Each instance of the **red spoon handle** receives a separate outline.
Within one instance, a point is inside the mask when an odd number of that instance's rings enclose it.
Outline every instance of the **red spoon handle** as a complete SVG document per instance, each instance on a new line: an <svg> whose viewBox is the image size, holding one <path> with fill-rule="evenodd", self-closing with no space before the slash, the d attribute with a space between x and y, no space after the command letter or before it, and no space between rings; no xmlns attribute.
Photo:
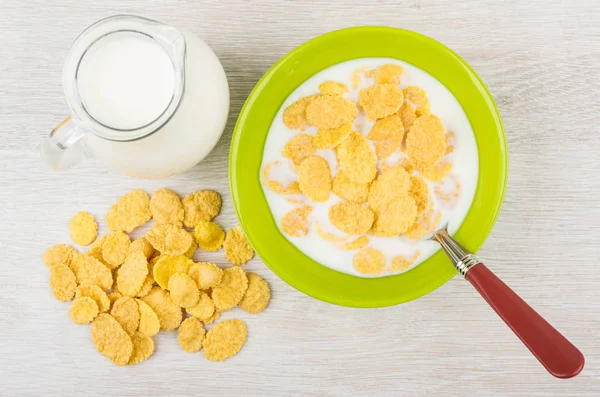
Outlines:
<svg viewBox="0 0 600 397"><path fill-rule="evenodd" d="M580 373L584 366L584 356L575 346L553 327L482 263L478 263L467 271L466 277L469 281L495 311L520 339L547 370L554 376L560 378L571 378Z"/></svg>

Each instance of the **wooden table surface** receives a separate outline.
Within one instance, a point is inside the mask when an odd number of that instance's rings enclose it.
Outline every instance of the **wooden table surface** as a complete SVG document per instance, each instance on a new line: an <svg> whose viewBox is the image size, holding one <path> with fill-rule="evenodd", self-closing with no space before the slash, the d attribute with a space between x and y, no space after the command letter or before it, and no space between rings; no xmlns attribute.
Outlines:
<svg viewBox="0 0 600 397"><path fill-rule="evenodd" d="M91 396L276 395L505 396L600 396L600 285L598 236L600 232L600 71L600 10L594 0L464 1L418 0L396 1L254 1L30 0L3 0L0 4L0 248L0 395ZM240 355L223 363L209 363L201 355L182 352L174 332L159 335L154 356L143 364L122 369L96 353L87 326L74 326L68 316L68 305L53 300L41 255L49 245L68 241L67 221L76 211L87 210L101 218L117 197L136 187L151 191L166 186L184 194L200 188L213 188L224 196L224 209L217 221L227 228L237 224L228 188L227 157L232 128L243 102L258 79L278 59L304 41L334 29L363 24L396 26L422 32L453 48L476 70L493 94L505 123L511 168L505 202L497 224L479 255L490 267L585 353L588 364L580 376L571 380L552 379L464 279L457 278L431 294L405 305L374 310L360 310L333 306L308 297L279 280L258 258L246 267L263 275L272 287L272 301L267 311L255 317L236 309L221 318L241 318L249 324L249 339ZM71 42L81 30L98 19L117 13L137 13L194 32L207 41L220 58L228 75L232 95L231 112L224 136L209 157L189 172L161 181L133 180L91 162L67 173L53 173L43 166L39 153L41 139L67 114L61 86L61 67ZM223 253L203 258L225 264Z"/></svg>

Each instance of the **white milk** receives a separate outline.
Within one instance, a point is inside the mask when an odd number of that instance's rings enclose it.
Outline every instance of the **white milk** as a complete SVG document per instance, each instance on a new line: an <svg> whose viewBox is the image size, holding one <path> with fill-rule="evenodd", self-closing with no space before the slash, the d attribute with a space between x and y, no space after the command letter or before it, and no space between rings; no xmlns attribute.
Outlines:
<svg viewBox="0 0 600 397"><path fill-rule="evenodd" d="M89 114L99 122L114 129L131 130L149 124L164 112L173 97L175 81L174 67L169 56L160 44L146 35L134 32L116 32L103 37L97 41L87 50L80 63L77 75L77 81L80 97Z"/></svg>
<svg viewBox="0 0 600 397"><path fill-rule="evenodd" d="M312 127L304 131L293 131L284 126L282 119L283 110L301 97L318 93L318 84L330 80L344 82L351 90L345 97L357 103L359 90L374 83L363 78L361 86L356 89L352 87L350 77L356 69L364 67L368 70L384 64L391 63L401 65L405 71L400 86L416 85L426 91L431 105L431 112L440 118L447 130L455 132L454 151L444 157L444 161L453 162L451 175L443 181L436 183L428 182L430 198L434 203L434 208L442 213L441 225L449 223L449 233L454 233L460 226L470 208L476 188L478 175L478 154L475 140L471 126L465 113L456 99L446 87L426 72L399 60L383 58L364 58L345 62L335 65L316 74L301 85L286 99L272 123L265 145L261 170L269 163L275 161L281 162L283 169L274 172L289 177L286 167L291 167L289 160L282 156L281 152L287 142L295 135L303 132L315 135L316 128ZM335 244L319 237L315 230L315 223L318 222L323 230L342 236L343 234L329 223L328 214L330 206L342 200L332 193L328 203L309 203L314 208L310 216L311 228L306 237L291 237L282 232L287 239L305 254L323 265L338 271L362 277L374 277L360 274L353 268L352 259L356 251L347 251L336 248ZM379 249L385 254L389 265L394 256L412 257L415 252L419 254L412 266L403 271L406 271L427 259L439 249L439 245L431 241L416 241L398 237L392 238L369 236L370 241L369 246ZM285 213L300 205L288 202L285 197L302 200L302 196L284 196L271 191L265 184L261 176L262 187L273 215L278 225ZM453 181L460 183L460 194L457 200L451 204L437 200L434 194L436 188L447 190L452 188ZM366 135L374 124L359 116L354 123L354 130ZM332 149L317 151L317 153L327 159L333 172L336 166L336 160ZM397 153L386 159L386 163L393 164L402 158L405 154ZM378 277L392 274L383 271Z"/></svg>

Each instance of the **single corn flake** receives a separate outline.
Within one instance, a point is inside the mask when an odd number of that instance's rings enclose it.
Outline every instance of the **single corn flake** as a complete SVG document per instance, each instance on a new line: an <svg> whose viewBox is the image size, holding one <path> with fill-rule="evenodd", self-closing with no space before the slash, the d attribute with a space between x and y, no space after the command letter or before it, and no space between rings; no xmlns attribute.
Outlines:
<svg viewBox="0 0 600 397"><path fill-rule="evenodd" d="M423 239L422 238L435 232L439 227L441 219L441 212L435 213L431 205L427 210L417 216L417 218L411 228L404 233L404 236L410 239L415 240Z"/></svg>
<svg viewBox="0 0 600 397"><path fill-rule="evenodd" d="M332 186L332 178L330 168L328 162L321 157L316 155L314 156L309 156L301 162L298 168L298 178L300 190L308 197L315 202L326 202L329 198Z"/></svg>
<svg viewBox="0 0 600 397"><path fill-rule="evenodd" d="M192 242L190 246L186 252L183 255L191 259L194 255L196 250L198 247L198 245L193 234L194 233L190 233L192 237Z"/></svg>
<svg viewBox="0 0 600 397"><path fill-rule="evenodd" d="M354 202L344 201L330 207L329 212L329 219L332 225L343 232L351 234L365 234L371 227L374 220L374 214L369 208Z"/></svg>
<svg viewBox="0 0 600 397"><path fill-rule="evenodd" d="M151 337L159 333L160 327L160 323L159 319L157 315L151 307L146 303L140 299L135 299L136 303L138 304L140 315L138 330L140 332L147 336Z"/></svg>
<svg viewBox="0 0 600 397"><path fill-rule="evenodd" d="M283 149L281 155L293 161L297 166L305 158L313 154L316 150L313 140L312 135L302 133L295 136L287 142Z"/></svg>
<svg viewBox="0 0 600 397"><path fill-rule="evenodd" d="M239 267L233 267L224 270L221 282L216 286L212 288L212 298L217 309L221 312L229 310L238 304L245 294L248 287L248 279L244 271Z"/></svg>
<svg viewBox="0 0 600 397"><path fill-rule="evenodd" d="M339 164L347 178L354 182L365 183L369 183L375 178L377 171L376 167L377 161L374 153L366 137L358 132L351 132L347 139L338 145L336 152Z"/></svg>
<svg viewBox="0 0 600 397"><path fill-rule="evenodd" d="M283 195L292 194L301 194L298 182L297 181L293 181L285 185L278 181L274 180L270 178L270 174L273 167L282 164L278 161L274 161L266 165L263 171L263 179L269 188L275 192L279 194L285 194Z"/></svg>
<svg viewBox="0 0 600 397"><path fill-rule="evenodd" d="M371 185L369 192L368 199L369 206L371 210L377 213L385 210L390 202L397 198L406 196L410 187L410 176L402 166L394 166L386 169L375 180Z"/></svg>
<svg viewBox="0 0 600 397"><path fill-rule="evenodd" d="M77 244L83 246L90 245L97 237L98 226L93 216L89 212L80 211L69 221L69 227L71 239Z"/></svg>
<svg viewBox="0 0 600 397"><path fill-rule="evenodd" d="M47 249L43 256L43 260L46 266L50 268L57 264L63 264L69 266L75 254L78 254L77 250L70 245L66 244L57 244Z"/></svg>
<svg viewBox="0 0 600 397"><path fill-rule="evenodd" d="M321 226L319 222L315 222L315 230L319 236L320 237L328 241L333 242L343 242L348 240L349 236L339 236L333 233L325 231Z"/></svg>
<svg viewBox="0 0 600 397"><path fill-rule="evenodd" d="M418 87L414 86L409 86L405 88L404 87L403 92L404 98L410 102L414 107L415 112L416 116L420 116L425 115L430 113L430 104L426 94L424 90Z"/></svg>
<svg viewBox="0 0 600 397"><path fill-rule="evenodd" d="M219 250L222 246L225 239L225 233L221 227L216 224L212 222L205 221L201 221L195 228L194 236L197 243L200 248L206 251L213 252Z"/></svg>
<svg viewBox="0 0 600 397"><path fill-rule="evenodd" d="M404 130L406 134L408 134L417 117L416 113L412 107L408 102L409 101L404 100L402 105L400 109L397 114L401 118Z"/></svg>
<svg viewBox="0 0 600 397"><path fill-rule="evenodd" d="M193 264L188 271L188 275L195 281L197 285L200 290L206 290L213 287L217 285L221 282L223 274L223 270L219 268L216 264L208 262L199 262Z"/></svg>
<svg viewBox="0 0 600 397"><path fill-rule="evenodd" d="M182 309L173 302L168 291L164 290L155 285L146 297L140 298L147 304L148 304L157 315L160 323L160 329L162 330L169 331L177 328L180 324L182 320Z"/></svg>
<svg viewBox="0 0 600 397"><path fill-rule="evenodd" d="M372 121L389 116L397 112L400 108L403 102L403 95L402 90L393 84L377 84L364 89L359 92L359 105L362 107L366 114L368 119Z"/></svg>
<svg viewBox="0 0 600 397"><path fill-rule="evenodd" d="M121 294L132 297L136 296L140 291L148 275L148 262L143 252L139 251L135 251L129 254L128 254L123 264L119 269L116 281L117 288Z"/></svg>
<svg viewBox="0 0 600 397"><path fill-rule="evenodd" d="M133 351L129 361L127 365L133 365L144 361L152 355L154 351L154 343L152 339L148 336L138 331L135 331L129 335L133 344Z"/></svg>
<svg viewBox="0 0 600 397"><path fill-rule="evenodd" d="M131 334L139 327L140 315L139 307L135 299L128 296L124 296L118 299L113 305L109 313L117 320L124 330Z"/></svg>
<svg viewBox="0 0 600 397"><path fill-rule="evenodd" d="M351 80L352 86L353 88L357 88L361 85L362 81L362 77L365 72L367 68L365 67L361 67L354 70L351 75Z"/></svg>
<svg viewBox="0 0 600 397"><path fill-rule="evenodd" d="M237 226L228 230L223 245L225 249L225 255L228 261L237 266L241 266L250 260L254 255L254 251L250 244L241 227L242 226Z"/></svg>
<svg viewBox="0 0 600 397"><path fill-rule="evenodd" d="M76 290L77 282L74 272L65 264L59 262L53 265L50 269L50 284L54 297L61 302L66 302L72 300Z"/></svg>
<svg viewBox="0 0 600 397"><path fill-rule="evenodd" d="M153 268L153 273L154 279L159 286L164 289L168 289L168 281L171 276L176 273L187 273L194 262L189 258L183 255L175 256L171 256L165 255L157 262Z"/></svg>
<svg viewBox="0 0 600 397"><path fill-rule="evenodd" d="M368 247L363 249L354 255L353 260L353 266L355 270L361 274L377 275L381 273L385 267L386 261L385 257L382 252L372 247Z"/></svg>
<svg viewBox="0 0 600 397"><path fill-rule="evenodd" d="M438 182L442 180L447 177L450 173L452 169L452 163L444 162L440 162L435 165L431 167L424 169L420 170L421 174L427 179L434 182Z"/></svg>
<svg viewBox="0 0 600 397"><path fill-rule="evenodd" d="M293 209L285 214L282 218L281 223L281 227L283 231L287 234L291 236L298 237L302 237L307 235L309 230L309 221L308 217L312 210L312 206L306 205L301 207Z"/></svg>
<svg viewBox="0 0 600 397"><path fill-rule="evenodd" d="M187 273L175 273L170 278L168 282L168 288L171 298L175 304L183 308L194 307L198 302L200 293L196 283Z"/></svg>
<svg viewBox="0 0 600 397"><path fill-rule="evenodd" d="M89 297L93 299L97 304L99 312L107 312L110 308L111 303L105 291L101 289L98 285L81 285L76 288L75 295L76 298L85 297Z"/></svg>
<svg viewBox="0 0 600 397"><path fill-rule="evenodd" d="M340 170L335 176L333 180L332 192L338 196L346 200L358 203L363 203L367 201L369 190L369 183L353 182L348 178L343 170Z"/></svg>
<svg viewBox="0 0 600 397"><path fill-rule="evenodd" d="M222 203L221 196L217 192L209 190L199 190L185 197L182 201L184 209L184 226L188 228L195 228L200 221L210 221L220 213Z"/></svg>
<svg viewBox="0 0 600 397"><path fill-rule="evenodd" d="M348 87L344 84L339 82L331 81L326 81L321 83L318 88L321 93L328 95L345 95L348 91Z"/></svg>
<svg viewBox="0 0 600 397"><path fill-rule="evenodd" d="M131 242L128 252L129 253L136 251L141 251L148 260L154 255L155 251L154 247L151 245L145 237L141 237Z"/></svg>
<svg viewBox="0 0 600 397"><path fill-rule="evenodd" d="M319 128L338 128L344 124L351 123L355 118L357 114L357 107L355 103L339 96L326 95L322 95L313 99L306 107L306 118L309 123Z"/></svg>
<svg viewBox="0 0 600 397"><path fill-rule="evenodd" d="M360 249L368 245L369 241L368 237L363 235L359 237L352 241L345 243L340 246L340 249L345 250L353 250Z"/></svg>
<svg viewBox="0 0 600 397"><path fill-rule="evenodd" d="M150 199L147 193L142 190L138 189L132 191L119 199L110 209L106 216L108 227L111 231L120 231L131 232L136 228L143 225L151 219L150 204Z"/></svg>
<svg viewBox="0 0 600 397"><path fill-rule="evenodd" d="M411 128L406 140L406 153L419 169L424 169L435 166L442 158L446 150L446 140L444 127L439 118L434 115L430 114L418 117Z"/></svg>
<svg viewBox="0 0 600 397"><path fill-rule="evenodd" d="M186 312L202 321L208 319L213 315L215 311L215 307L214 302L210 296L205 292L201 292L198 302L195 306L186 308Z"/></svg>
<svg viewBox="0 0 600 397"><path fill-rule="evenodd" d="M378 120L373 126L368 134L368 138L374 143L377 155L379 159L385 159L400 149L404 138L404 128L401 119L396 115L392 115Z"/></svg>
<svg viewBox="0 0 600 397"><path fill-rule="evenodd" d="M91 328L92 339L95 346L100 353L111 360L118 365L122 366L128 364L134 348L133 343L128 333L124 330L116 319L110 315L105 313L100 313L93 322Z"/></svg>
<svg viewBox="0 0 600 397"><path fill-rule="evenodd" d="M87 324L93 321L99 313L99 309L97 304L95 300L90 297L84 296L75 299L72 304L69 310L69 314L73 322L76 324L82 325Z"/></svg>
<svg viewBox="0 0 600 397"><path fill-rule="evenodd" d="M235 355L239 352L245 343L247 338L247 328L244 322L238 319L223 321L214 326L207 334L203 344L205 358L211 361L222 361Z"/></svg>
<svg viewBox="0 0 600 397"><path fill-rule="evenodd" d="M341 126L336 128L322 129L318 129L317 133L313 141L313 144L315 148L320 150L330 148L334 148L346 139L349 135L352 129L352 123L346 123Z"/></svg>
<svg viewBox="0 0 600 397"><path fill-rule="evenodd" d="M146 238L155 249L166 255L184 255L192 244L192 236L185 230L177 226L169 224L156 224L146 233Z"/></svg>
<svg viewBox="0 0 600 397"><path fill-rule="evenodd" d="M115 231L107 234L102 247L102 256L106 264L112 269L119 267L124 262L130 247L131 243L130 237L125 233L121 231Z"/></svg>
<svg viewBox="0 0 600 397"><path fill-rule="evenodd" d="M114 303L115 302L123 296L120 292L116 291L110 292L107 296L110 302L110 306L109 309L112 308L112 307Z"/></svg>
<svg viewBox="0 0 600 397"><path fill-rule="evenodd" d="M413 264L420 254L419 250L410 258L406 258L402 256L397 256L393 257L391 267L390 265L390 270L396 272L405 270Z"/></svg>
<svg viewBox="0 0 600 397"><path fill-rule="evenodd" d="M215 310L212 316L204 320L203 319L203 323L207 325L211 325L212 323L220 318L220 314L222 314L217 310Z"/></svg>
<svg viewBox="0 0 600 397"><path fill-rule="evenodd" d="M310 96L306 97L303 97L286 108L283 113L283 121L284 125L290 129L296 129L303 130L307 128L309 124L306 118L306 106L317 96Z"/></svg>
<svg viewBox="0 0 600 397"><path fill-rule="evenodd" d="M421 177L417 176L410 176L410 184L409 195L415 200L417 207L417 213L422 213L428 207L429 203L429 188L426 182Z"/></svg>
<svg viewBox="0 0 600 397"><path fill-rule="evenodd" d="M267 306L271 296L270 293L270 289L267 282L262 277L255 273L247 273L248 283L248 287L244 296L238 305L241 309L249 313L257 314L263 311Z"/></svg>
<svg viewBox="0 0 600 397"><path fill-rule="evenodd" d="M385 210L378 214L377 218L373 226L374 231L379 235L390 237L406 232L415 222L417 215L417 206L414 199L409 196L403 196L395 199L389 203Z"/></svg>
<svg viewBox="0 0 600 397"><path fill-rule="evenodd" d="M386 84L386 83L398 85L400 83L403 72L403 68L401 66L393 64L387 64L378 68L375 73L374 77L376 84Z"/></svg>
<svg viewBox="0 0 600 397"><path fill-rule="evenodd" d="M192 352L197 352L201 349L206 334L206 330L203 327L201 322L196 317L189 317L184 320L179 327L178 336L178 340L180 345L184 351L194 353Z"/></svg>
<svg viewBox="0 0 600 397"><path fill-rule="evenodd" d="M172 224L178 226L183 226L184 211L183 206L179 197L176 193L169 189L164 188L156 191L150 199L150 211L154 220L158 224Z"/></svg>
<svg viewBox="0 0 600 397"><path fill-rule="evenodd" d="M104 290L108 290L112 287L113 281L112 274L109 268L107 267L95 258L86 254L78 254L73 259L70 266L77 280L77 284L82 285L97 285Z"/></svg>

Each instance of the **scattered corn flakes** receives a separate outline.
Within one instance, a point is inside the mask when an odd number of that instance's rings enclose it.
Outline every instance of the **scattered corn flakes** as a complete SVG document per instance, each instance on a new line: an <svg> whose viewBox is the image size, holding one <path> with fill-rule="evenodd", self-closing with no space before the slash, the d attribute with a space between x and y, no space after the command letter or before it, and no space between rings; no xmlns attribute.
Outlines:
<svg viewBox="0 0 600 397"><path fill-rule="evenodd" d="M157 315L151 307L146 303L140 299L135 299L136 303L138 304L140 315L138 330L140 332L147 336L151 337L157 334L160 330L160 323L159 319Z"/></svg>
<svg viewBox="0 0 600 397"><path fill-rule="evenodd" d="M222 314L217 310L215 310L212 316L204 320L203 319L203 323L207 325L211 325L212 323L220 318L220 314Z"/></svg>
<svg viewBox="0 0 600 397"><path fill-rule="evenodd" d="M368 119L372 121L389 116L397 112L400 108L403 102L403 95L402 90L395 85L391 84L376 84L364 89L359 92L359 105L362 107L366 114Z"/></svg>
<svg viewBox="0 0 600 397"><path fill-rule="evenodd" d="M330 168L326 160L319 156L309 156L301 162L298 168L298 178L300 190L308 197L315 202L326 202L329 198L332 186L332 180Z"/></svg>
<svg viewBox="0 0 600 397"><path fill-rule="evenodd" d="M222 361L235 355L239 352L245 343L247 338L247 328L244 322L237 319L223 321L214 326L207 334L203 344L205 357L211 361Z"/></svg>
<svg viewBox="0 0 600 397"><path fill-rule="evenodd" d="M363 249L354 255L353 260L353 266L355 270L362 274L366 274L375 275L379 274L385 268L386 260L382 252L372 247L368 247Z"/></svg>
<svg viewBox="0 0 600 397"><path fill-rule="evenodd" d="M441 213L437 213L434 217L434 209L430 206L427 210L419 214L417 218L411 228L404 233L404 236L410 239L417 240L422 238L432 233L438 229L439 222L441 221Z"/></svg>
<svg viewBox="0 0 600 397"><path fill-rule="evenodd" d="M169 331L177 328L180 324L182 320L182 309L173 302L168 291L164 290L155 285L146 297L141 298L144 302L148 304L157 315L160 323L161 330Z"/></svg>
<svg viewBox="0 0 600 397"><path fill-rule="evenodd" d="M75 299L72 304L69 310L69 314L73 322L76 324L82 325L87 324L93 321L99 313L99 309L97 304L95 300L90 297L83 296Z"/></svg>
<svg viewBox="0 0 600 397"><path fill-rule="evenodd" d="M73 259L70 265L70 267L74 274L77 280L77 284L82 285L99 285L103 290L107 290L111 288L113 283L112 273L111 273L110 269L93 257L86 254L78 254Z"/></svg>
<svg viewBox="0 0 600 397"><path fill-rule="evenodd" d="M374 213L365 206L354 202L344 201L330 207L329 212L329 219L336 228L346 233L353 234L364 234L370 229L373 224L374 218Z"/></svg>
<svg viewBox="0 0 600 397"><path fill-rule="evenodd" d="M403 69L401 66L393 64L387 64L377 68L374 77L376 84L400 84L401 78L403 73Z"/></svg>
<svg viewBox="0 0 600 397"><path fill-rule="evenodd" d="M240 226L237 226L228 230L223 245L225 249L225 255L228 261L237 266L241 266L250 260L254 256L254 252L243 231Z"/></svg>
<svg viewBox="0 0 600 397"><path fill-rule="evenodd" d="M309 123L319 128L338 128L344 124L351 123L355 118L357 114L357 108L355 103L340 96L322 95L313 99L306 107L306 118Z"/></svg>
<svg viewBox="0 0 600 397"><path fill-rule="evenodd" d="M121 231L115 231L106 235L102 248L102 257L110 269L114 269L120 266L124 262L130 247L131 241L128 235Z"/></svg>
<svg viewBox="0 0 600 397"><path fill-rule="evenodd" d="M328 232L324 231L319 223L320 222L315 222L315 229L318 235L322 238L328 241L333 242L343 242L348 240L349 236L337 236L337 235L333 233Z"/></svg>
<svg viewBox="0 0 600 397"><path fill-rule="evenodd" d="M210 318L214 314L215 310L215 306L213 301L211 297L205 292L201 292L198 302L195 306L190 307L186 308L186 312L202 321Z"/></svg>
<svg viewBox="0 0 600 397"><path fill-rule="evenodd" d="M168 282L168 288L170 292L170 296L174 303L183 308L194 307L198 302L200 294L196 282L186 273L175 273L170 278Z"/></svg>
<svg viewBox="0 0 600 397"><path fill-rule="evenodd" d="M233 267L224 270L222 279L220 283L212 288L212 298L217 309L221 312L229 310L239 303L245 294L248 287L248 279L244 271L239 267Z"/></svg>
<svg viewBox="0 0 600 397"><path fill-rule="evenodd" d="M317 96L310 96L301 98L286 108L283 113L283 122L288 128L293 129L298 129L303 130L307 128L309 124L306 118L306 111L307 105Z"/></svg>
<svg viewBox="0 0 600 397"><path fill-rule="evenodd" d="M170 189L162 188L155 192L150 199L150 211L154 220L158 224L172 224L180 227L183 226L184 210L180 199L178 195Z"/></svg>
<svg viewBox="0 0 600 397"><path fill-rule="evenodd" d="M136 295L136 297L140 298L146 296L150 291L155 284L154 277L153 279L152 273L149 273L144 281L140 290Z"/></svg>
<svg viewBox="0 0 600 397"><path fill-rule="evenodd" d="M179 343L183 350L187 352L197 352L201 349L206 334L206 330L203 327L201 322L196 317L189 317L184 320L179 327L178 336Z"/></svg>
<svg viewBox="0 0 600 397"><path fill-rule="evenodd" d="M169 224L156 224L147 232L146 237L152 246L163 254L170 255L184 255L192 244L192 236L185 230L177 226Z"/></svg>
<svg viewBox="0 0 600 397"><path fill-rule="evenodd" d="M141 237L131 242L128 252L129 253L136 251L141 251L148 260L154 255L155 251L154 247L151 245L145 237Z"/></svg>
<svg viewBox="0 0 600 397"><path fill-rule="evenodd" d="M130 358L133 352L133 343L128 333L124 330L116 319L110 315L105 313L100 313L92 323L91 329L92 339L95 346L100 353L114 362L118 365L122 366L128 364Z"/></svg>
<svg viewBox="0 0 600 397"><path fill-rule="evenodd" d="M114 302L123 296L120 292L116 291L110 292L107 296L110 302L110 306L109 309L113 307Z"/></svg>
<svg viewBox="0 0 600 397"><path fill-rule="evenodd" d="M417 207L417 213L421 213L428 207L429 203L429 188L426 182L421 177L417 176L410 176L410 184L409 195L415 200Z"/></svg>
<svg viewBox="0 0 600 397"><path fill-rule="evenodd" d="M363 235L350 242L345 243L340 245L340 249L345 250L354 250L362 248L368 245L369 241L368 237Z"/></svg>
<svg viewBox="0 0 600 397"><path fill-rule="evenodd" d="M400 109L397 114L399 115L402 121L404 130L406 134L408 134L417 117L416 113L412 107L408 102L409 101L404 100L402 105Z"/></svg>
<svg viewBox="0 0 600 397"><path fill-rule="evenodd" d="M369 192L368 201L370 209L377 213L384 211L392 200L407 195L410 185L410 176L402 166L394 166L386 169L375 180L371 185Z"/></svg>
<svg viewBox="0 0 600 397"><path fill-rule="evenodd" d="M320 84L318 88L321 93L328 95L345 95L348 91L348 87L344 84L339 82L331 81L327 81Z"/></svg>
<svg viewBox="0 0 600 397"><path fill-rule="evenodd" d="M106 266L110 268L111 266L110 264L106 263L102 255L102 248L104 243L106 239L106 235L96 239L89 247L87 254L94 257L95 258L99 261Z"/></svg>
<svg viewBox="0 0 600 397"><path fill-rule="evenodd" d="M297 165L305 158L313 154L316 150L313 140L312 136L308 134L303 133L295 136L287 142L282 151L282 156L283 156L291 160Z"/></svg>
<svg viewBox="0 0 600 397"><path fill-rule="evenodd" d="M281 223L281 227L283 231L287 234L291 236L298 237L302 237L308 234L309 230L309 221L308 217L312 210L311 206L306 205L301 207L293 209L285 214L282 218Z"/></svg>
<svg viewBox="0 0 600 397"><path fill-rule="evenodd" d="M197 243L200 248L206 251L213 252L219 250L222 246L225 239L225 233L222 228L213 222L201 221L195 228L194 236Z"/></svg>
<svg viewBox="0 0 600 397"><path fill-rule="evenodd" d="M248 287L244 296L238 305L241 309L249 313L257 314L263 311L267 306L270 299L270 289L266 281L262 277L255 273L247 273L248 283Z"/></svg>
<svg viewBox="0 0 600 397"><path fill-rule="evenodd" d="M433 166L441 160L446 150L445 133L443 123L434 115L430 114L418 117L411 128L406 140L406 152L413 162L421 169L425 169Z"/></svg>
<svg viewBox="0 0 600 397"><path fill-rule="evenodd" d="M217 285L221 282L223 274L223 270L219 268L216 264L208 262L199 262L193 264L188 271L188 275L195 281L197 285L200 290L206 290L213 287Z"/></svg>
<svg viewBox="0 0 600 397"><path fill-rule="evenodd" d="M368 138L374 143L377 155L379 159L384 159L400 149L404 138L404 128L401 119L396 115L392 115L378 120L373 126L368 134Z"/></svg>
<svg viewBox="0 0 600 397"><path fill-rule="evenodd" d="M358 132L351 132L347 139L338 145L336 152L339 164L347 178L354 182L365 183L371 182L375 177L377 172L376 165L376 157L366 137Z"/></svg>
<svg viewBox="0 0 600 397"><path fill-rule="evenodd" d="M133 344L133 351L129 361L127 365L133 365L144 361L152 355L154 351L154 343L152 339L148 336L138 331L135 331L129 335Z"/></svg>
<svg viewBox="0 0 600 397"><path fill-rule="evenodd" d="M183 255L175 256L171 256L165 255L156 263L153 269L153 273L154 279L159 286L164 289L168 289L168 281L171 276L176 273L187 273L194 262L189 258Z"/></svg>
<svg viewBox="0 0 600 397"><path fill-rule="evenodd" d="M118 289L121 294L132 297L136 296L140 291L148 275L148 262L143 252L139 251L135 251L129 254L128 254L123 264L120 268L116 280L116 284Z"/></svg>
<svg viewBox="0 0 600 397"><path fill-rule="evenodd" d="M106 216L106 220L108 224L108 228L112 231L120 231L131 232L136 228L143 225L150 220L152 215L150 211L150 199L147 193L142 190L138 189L130 192L120 198L110 209Z"/></svg>
<svg viewBox="0 0 600 397"><path fill-rule="evenodd" d="M66 244L58 244L51 247L44 253L43 258L45 265L51 268L55 265L60 263L69 266L74 256L78 251L70 245Z"/></svg>
<svg viewBox="0 0 600 397"><path fill-rule="evenodd" d="M313 141L314 148L319 149L335 148L348 137L352 129L352 123L346 123L341 126L336 128L322 129L322 128L317 130L317 133Z"/></svg>
<svg viewBox="0 0 600 397"><path fill-rule="evenodd" d="M200 221L210 221L220 213L222 202L221 197L217 192L209 190L199 190L185 197L182 201L185 213L184 218L184 226L188 228L195 228Z"/></svg>
<svg viewBox="0 0 600 397"><path fill-rule="evenodd" d="M75 298L85 297L89 297L93 299L96 303L98 307L99 312L107 312L110 308L111 303L105 291L101 289L98 285L81 285L76 288L75 293Z"/></svg>
<svg viewBox="0 0 600 397"><path fill-rule="evenodd" d="M343 170L338 171L333 180L332 192L343 199L359 203L363 203L367 201L369 190L369 183L353 182L348 178Z"/></svg>
<svg viewBox="0 0 600 397"><path fill-rule="evenodd" d="M377 234L390 237L406 232L414 223L417 215L417 206L414 199L408 196L400 197L393 200L387 205L386 209L379 213L373 227L374 230Z"/></svg>
<svg viewBox="0 0 600 397"><path fill-rule="evenodd" d="M421 174L427 179L434 182L438 182L442 180L447 177L450 173L452 169L452 163L444 162L440 162L435 165L431 167L421 170Z"/></svg>
<svg viewBox="0 0 600 397"><path fill-rule="evenodd" d="M135 299L128 296L124 296L115 301L110 311L110 313L119 323L126 332L130 334L137 330L139 325L140 315L139 307Z"/></svg>
<svg viewBox="0 0 600 397"><path fill-rule="evenodd" d="M266 165L263 171L263 179L269 188L275 192L279 194L285 194L283 195L292 194L301 194L298 182L294 181L284 186L283 184L277 181L270 178L270 173L273 167L282 164L278 161L274 161Z"/></svg>
<svg viewBox="0 0 600 397"><path fill-rule="evenodd" d="M415 112L416 116L420 116L425 115L430 113L430 104L426 94L424 90L419 87L413 86L409 86L403 89L404 98L406 98L415 108Z"/></svg>
<svg viewBox="0 0 600 397"><path fill-rule="evenodd" d="M98 226L92 214L82 211L76 214L69 222L69 227L71 239L77 244L83 246L89 245L96 239L98 228Z"/></svg>

